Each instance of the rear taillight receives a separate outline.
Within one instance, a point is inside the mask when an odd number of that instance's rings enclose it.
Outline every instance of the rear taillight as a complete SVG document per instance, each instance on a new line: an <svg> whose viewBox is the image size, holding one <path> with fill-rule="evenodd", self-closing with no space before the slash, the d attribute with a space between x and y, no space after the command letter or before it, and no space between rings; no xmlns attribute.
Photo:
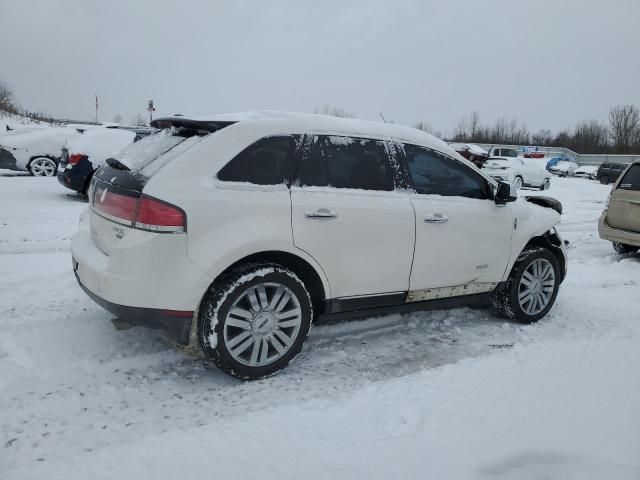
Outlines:
<svg viewBox="0 0 640 480"><path fill-rule="evenodd" d="M68 165L73 165L77 164L81 161L87 159L88 157L87 155L74 153L75 154L71 154L68 158Z"/></svg>
<svg viewBox="0 0 640 480"><path fill-rule="evenodd" d="M186 218L184 212L179 208L156 199L142 195L139 202L134 224L134 228L142 229L160 232L166 232L179 233L185 231Z"/></svg>
<svg viewBox="0 0 640 480"><path fill-rule="evenodd" d="M96 183L93 198L92 207L98 214L115 222L135 228L161 233L182 233L186 231L186 215L182 210L175 206L148 196L131 196L111 191L100 182Z"/></svg>
<svg viewBox="0 0 640 480"><path fill-rule="evenodd" d="M120 194L110 191L105 187L101 185L95 187L95 192L93 198L93 208L102 215L116 222L131 225L134 221L136 209L138 201L138 197Z"/></svg>

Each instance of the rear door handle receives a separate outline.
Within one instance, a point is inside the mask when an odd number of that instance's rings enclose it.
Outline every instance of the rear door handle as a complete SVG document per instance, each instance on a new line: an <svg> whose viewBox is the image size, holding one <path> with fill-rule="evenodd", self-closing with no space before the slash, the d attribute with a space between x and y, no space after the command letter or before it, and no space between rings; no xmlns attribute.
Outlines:
<svg viewBox="0 0 640 480"><path fill-rule="evenodd" d="M314 211L309 211L305 212L305 218L320 219L337 218L337 213L331 210L325 208L321 208Z"/></svg>
<svg viewBox="0 0 640 480"><path fill-rule="evenodd" d="M433 214L429 214L424 217L424 222L429 223L447 223L448 221L448 217L439 213L435 213Z"/></svg>

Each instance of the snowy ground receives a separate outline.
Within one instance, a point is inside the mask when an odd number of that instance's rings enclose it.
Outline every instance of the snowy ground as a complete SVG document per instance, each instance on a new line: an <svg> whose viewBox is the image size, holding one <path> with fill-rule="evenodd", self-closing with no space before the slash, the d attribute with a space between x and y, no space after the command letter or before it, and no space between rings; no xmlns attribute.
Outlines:
<svg viewBox="0 0 640 480"><path fill-rule="evenodd" d="M565 212L560 230L572 244L568 277L549 316L537 325L522 327L499 320L491 311L463 309L389 316L315 327L305 350L294 364L274 378L250 383L236 381L175 350L161 334L139 328L118 332L112 327L109 314L92 303L76 285L71 269L68 246L85 203L62 188L55 179L11 176L0 170L0 480L26 479L291 478L318 478L639 479L640 470L640 257L614 255L610 245L597 237L597 222L610 188L586 180L554 178L551 194L564 202Z"/></svg>

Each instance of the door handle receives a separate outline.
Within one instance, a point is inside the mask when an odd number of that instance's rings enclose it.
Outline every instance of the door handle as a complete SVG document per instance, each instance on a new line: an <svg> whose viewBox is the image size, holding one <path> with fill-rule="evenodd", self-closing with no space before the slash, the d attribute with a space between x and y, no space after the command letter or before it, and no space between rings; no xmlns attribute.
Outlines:
<svg viewBox="0 0 640 480"><path fill-rule="evenodd" d="M331 210L325 208L321 208L314 211L309 211L305 212L305 218L320 219L337 218L337 213Z"/></svg>
<svg viewBox="0 0 640 480"><path fill-rule="evenodd" d="M448 217L439 213L434 213L436 214L429 214L424 217L424 222L429 223L447 223L448 221Z"/></svg>

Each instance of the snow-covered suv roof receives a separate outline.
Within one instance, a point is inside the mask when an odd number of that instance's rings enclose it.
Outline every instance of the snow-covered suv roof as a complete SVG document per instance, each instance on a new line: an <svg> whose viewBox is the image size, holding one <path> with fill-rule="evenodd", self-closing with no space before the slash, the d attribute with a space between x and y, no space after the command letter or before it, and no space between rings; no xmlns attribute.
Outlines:
<svg viewBox="0 0 640 480"><path fill-rule="evenodd" d="M161 127L168 124L176 126L184 125L193 127L200 124L204 127L209 126L214 130L232 123L253 123L257 126L267 123L273 126L275 124L282 128L282 133L306 133L310 132L332 134L365 136L383 138L390 138L424 146L450 153L458 158L458 154L443 141L425 132L414 128L393 124L349 118L341 118L325 115L265 110L256 110L246 112L222 114L198 117L175 116L156 119L150 124L155 127Z"/></svg>

